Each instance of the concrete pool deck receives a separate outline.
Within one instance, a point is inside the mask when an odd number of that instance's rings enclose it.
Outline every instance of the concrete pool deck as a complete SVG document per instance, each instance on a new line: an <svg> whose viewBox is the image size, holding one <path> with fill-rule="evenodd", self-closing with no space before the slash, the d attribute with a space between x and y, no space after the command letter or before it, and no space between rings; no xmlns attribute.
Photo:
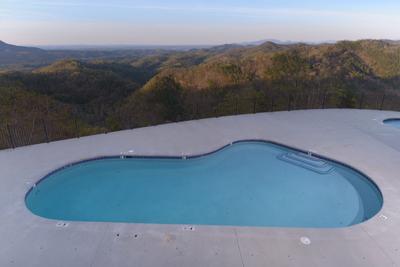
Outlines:
<svg viewBox="0 0 400 267"><path fill-rule="evenodd" d="M157 126L87 137L0 151L0 266L192 266L344 266L400 266L400 166L400 130L382 123L383 119L400 117L398 112L359 110L338 110L333 109L266 113L208 119ZM207 153L232 142L245 139L258 139L276 142L304 150L308 150L352 166L370 177L379 187L383 194L384 202L382 210L371 220L351 227L334 229L236 227L214 226L196 226L192 229L183 225L157 225L114 223L60 222L46 219L33 215L26 207L24 201L25 194L34 183L51 171L72 162L101 156L126 154L131 155L189 155Z"/></svg>

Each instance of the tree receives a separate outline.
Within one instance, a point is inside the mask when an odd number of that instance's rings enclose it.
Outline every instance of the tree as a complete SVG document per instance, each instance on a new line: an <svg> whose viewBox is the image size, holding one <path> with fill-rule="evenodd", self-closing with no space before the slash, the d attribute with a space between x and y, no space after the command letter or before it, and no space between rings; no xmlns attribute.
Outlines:
<svg viewBox="0 0 400 267"><path fill-rule="evenodd" d="M149 99L152 104L160 106L161 117L166 121L176 121L180 119L184 112L183 97L183 91L180 85L175 80L172 76L165 76L156 81L154 85L154 90L150 94Z"/></svg>
<svg viewBox="0 0 400 267"><path fill-rule="evenodd" d="M272 64L271 68L267 71L267 75L274 81L280 85L289 85L289 90L292 91L293 90L298 91L300 82L307 80L307 75L311 67L307 60L301 56L300 52L296 49L288 51L277 53L272 58Z"/></svg>

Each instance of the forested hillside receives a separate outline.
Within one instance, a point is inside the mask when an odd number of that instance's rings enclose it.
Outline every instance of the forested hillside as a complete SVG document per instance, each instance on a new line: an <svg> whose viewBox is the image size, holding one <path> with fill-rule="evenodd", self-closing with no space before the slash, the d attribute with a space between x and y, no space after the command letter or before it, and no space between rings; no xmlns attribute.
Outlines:
<svg viewBox="0 0 400 267"><path fill-rule="evenodd" d="M396 101L400 93L400 44L392 41L364 40L355 42L344 41L333 44L312 45L300 44L280 45L268 42L258 46L227 45L206 49L196 49L188 51L124 52L132 56L115 57L111 59L97 58L52 60L52 63L18 71L9 67L0 68L0 116L2 124L32 126L35 120L46 121L55 128L65 131L59 136L67 137L79 131L78 135L157 124L167 122L222 115L302 108L352 107L400 109L400 98ZM43 50L28 50L39 57ZM6 58L5 53L0 50L0 59ZM19 52L27 53L25 48L20 48ZM16 63L23 64L18 56ZM7 64L13 64L9 56Z"/></svg>
<svg viewBox="0 0 400 267"><path fill-rule="evenodd" d="M280 45L268 43L255 47L245 47L233 48L208 58L199 64L185 67L171 67L163 69L145 85L130 96L119 110L118 123L123 123L123 127L130 125L141 126L147 123L158 123L190 118L196 115L202 117L246 112L271 110L271 105L276 109L287 108L287 102L291 99L294 109L297 101L299 108L320 108L323 96L329 94L326 105L332 107L358 107L361 96L371 96L370 102L365 104L376 109L383 94L398 95L400 87L400 45L382 41L369 41L343 42L332 45L322 45L314 46L298 44L294 45Z"/></svg>

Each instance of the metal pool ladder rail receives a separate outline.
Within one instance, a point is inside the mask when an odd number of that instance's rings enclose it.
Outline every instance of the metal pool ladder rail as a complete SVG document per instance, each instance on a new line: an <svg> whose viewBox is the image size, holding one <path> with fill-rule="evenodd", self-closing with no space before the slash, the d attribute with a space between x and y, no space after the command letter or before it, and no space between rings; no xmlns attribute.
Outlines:
<svg viewBox="0 0 400 267"><path fill-rule="evenodd" d="M281 160L298 166L316 172L320 174L326 174L330 173L333 169L334 167L327 162L323 160L313 156L310 154L300 153L288 152L290 153L285 153L278 156L276 157Z"/></svg>

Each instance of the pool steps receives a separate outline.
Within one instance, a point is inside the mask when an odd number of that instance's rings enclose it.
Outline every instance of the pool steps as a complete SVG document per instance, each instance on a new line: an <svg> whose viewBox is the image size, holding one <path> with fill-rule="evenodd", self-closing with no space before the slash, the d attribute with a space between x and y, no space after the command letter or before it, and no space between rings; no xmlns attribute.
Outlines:
<svg viewBox="0 0 400 267"><path fill-rule="evenodd" d="M313 156L311 155L313 154L297 153L289 152L291 153L285 153L278 156L277 158L288 163L293 164L318 173L321 174L326 174L330 173L333 169L334 167L323 160Z"/></svg>

